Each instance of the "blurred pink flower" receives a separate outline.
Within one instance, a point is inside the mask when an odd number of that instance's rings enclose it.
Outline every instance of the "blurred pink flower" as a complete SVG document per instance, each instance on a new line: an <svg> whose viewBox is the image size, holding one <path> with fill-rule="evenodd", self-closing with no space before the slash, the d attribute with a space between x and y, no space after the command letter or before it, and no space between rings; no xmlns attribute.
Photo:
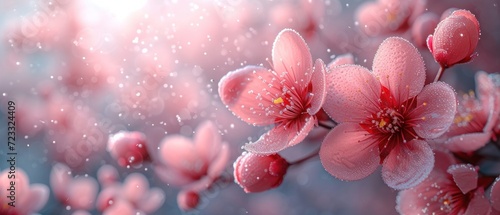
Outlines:
<svg viewBox="0 0 500 215"><path fill-rule="evenodd" d="M238 117L249 124L262 126L267 125L274 125L274 127L255 142L247 144L243 147L250 152L262 154L271 154L277 152L301 142L312 129L317 122L315 114L319 112L324 101L325 93L325 66L322 60L317 59L313 68L311 55L309 49L301 36L293 30L285 29L279 33L273 45L272 55L273 71L259 66L248 66L229 73L219 81L219 94L223 103Z"/></svg>
<svg viewBox="0 0 500 215"><path fill-rule="evenodd" d="M102 187L107 187L107 186L115 184L118 180L119 178L119 174L117 170L113 166L109 165L102 165L98 170L97 174L97 178Z"/></svg>
<svg viewBox="0 0 500 215"><path fill-rule="evenodd" d="M498 92L496 92L495 85L485 72L478 72L476 75L476 86L479 99L475 98L474 92L463 95L459 103L453 123L445 134L439 138L436 142L444 143L445 147L454 152L472 152L486 145L494 135L493 130L495 123L499 117L500 111L500 98Z"/></svg>
<svg viewBox="0 0 500 215"><path fill-rule="evenodd" d="M36 212L44 207L49 197L49 191L48 187L42 184L34 184L30 185L28 176L26 174L23 170L17 167L14 174L9 173L10 169L6 169L0 172L0 214L5 215L30 215L35 212ZM13 200L8 196L12 196ZM9 204L13 202L13 206Z"/></svg>
<svg viewBox="0 0 500 215"><path fill-rule="evenodd" d="M342 180L356 180L364 178L370 174L381 164L383 181L391 187L397 189L404 189L414 186L424 180L432 169L434 159L432 151L425 139L438 137L446 131L452 122L456 109L455 93L450 86L442 82L433 83L424 87L425 69L422 58L414 46L403 38L393 37L385 40L379 47L373 61L373 73L363 67L355 65L348 65L336 67L331 71L333 79L328 82L326 99L323 107L333 120L340 123L325 137L320 152L320 157L323 165L330 174Z"/></svg>
<svg viewBox="0 0 500 215"><path fill-rule="evenodd" d="M415 187L402 191L398 194L396 210L401 214L479 214L477 215L487 214L490 210L490 205L484 194L485 183L478 179L478 169L469 164L455 164L450 155L440 151L436 151L436 163L437 163L427 179Z"/></svg>
<svg viewBox="0 0 500 215"><path fill-rule="evenodd" d="M110 185L104 187L104 188L99 194L96 201L97 209L105 214L121 214L115 211L119 210L134 211L130 214L142 214L144 213L149 214L154 212L163 205L165 194L160 188L151 188L148 181L145 176L139 173L132 173L124 180L123 184L116 182Z"/></svg>
<svg viewBox="0 0 500 215"><path fill-rule="evenodd" d="M404 31L408 29L412 25L410 25L416 18L420 14L424 11L426 4L426 0L379 0L377 1L370 1L363 4L357 9L355 15L359 28L366 34L370 36L376 36L381 34L394 33L398 31Z"/></svg>
<svg viewBox="0 0 500 215"><path fill-rule="evenodd" d="M154 167L156 173L164 182L178 186L188 187L194 190L203 190L210 186L222 173L226 167L229 156L229 149L227 144L222 143L220 135L214 123L210 121L205 121L199 125L195 132L194 141L177 134L168 136L161 142L159 151L160 163Z"/></svg>
<svg viewBox="0 0 500 215"><path fill-rule="evenodd" d="M455 64L468 62L472 59L474 50L475 50L479 40L480 30L479 23L474 14L466 10L454 10L450 16L440 22L434 31L434 35L430 35L427 39L427 45L434 58L444 69L452 66Z"/></svg>
<svg viewBox="0 0 500 215"><path fill-rule="evenodd" d="M425 48L426 46L426 41L427 37L433 33L435 29L439 22L439 16L431 12L426 12L417 17L415 21L411 27L411 32L414 43L418 48Z"/></svg>
<svg viewBox="0 0 500 215"><path fill-rule="evenodd" d="M121 131L109 137L107 145L107 149L113 158L117 161L120 166L125 167L130 165L133 166L141 166L143 162L150 161L150 157L148 151L147 145L146 138L144 134L140 132L133 132Z"/></svg>
<svg viewBox="0 0 500 215"><path fill-rule="evenodd" d="M50 185L56 197L62 204L70 206L72 209L81 210L90 210L94 208L95 201L98 190L98 183L94 178L90 177L85 177L81 176L73 178L71 170L65 165L61 163L58 163L53 166L50 176Z"/></svg>
<svg viewBox="0 0 500 215"><path fill-rule="evenodd" d="M234 162L234 176L235 180L247 193L254 192L260 192L275 188L281 184L289 166L288 162L278 154L266 155L261 155L245 152Z"/></svg>

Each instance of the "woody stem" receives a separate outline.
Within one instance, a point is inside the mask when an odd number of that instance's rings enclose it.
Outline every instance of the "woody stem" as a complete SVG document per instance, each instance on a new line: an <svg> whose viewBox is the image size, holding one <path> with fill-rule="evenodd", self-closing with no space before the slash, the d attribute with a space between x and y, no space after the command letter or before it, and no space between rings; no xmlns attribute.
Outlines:
<svg viewBox="0 0 500 215"><path fill-rule="evenodd" d="M319 150L320 150L319 148L307 156L296 161L292 162L289 163L289 166L296 165L300 164L313 158L314 158L319 155Z"/></svg>

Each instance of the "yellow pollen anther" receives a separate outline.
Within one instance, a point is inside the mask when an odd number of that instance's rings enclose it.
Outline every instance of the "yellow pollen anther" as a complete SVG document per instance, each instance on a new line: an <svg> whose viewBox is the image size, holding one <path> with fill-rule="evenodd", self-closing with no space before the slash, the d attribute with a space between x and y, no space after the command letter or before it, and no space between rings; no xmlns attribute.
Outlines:
<svg viewBox="0 0 500 215"><path fill-rule="evenodd" d="M280 97L278 98L273 100L273 103L276 104L280 104L284 102L284 100Z"/></svg>
<svg viewBox="0 0 500 215"><path fill-rule="evenodd" d="M450 201L448 200L444 200L443 203L445 205L449 205L450 203Z"/></svg>
<svg viewBox="0 0 500 215"><path fill-rule="evenodd" d="M454 123L457 124L462 123L462 122L466 123L470 122L473 118L473 115L469 113L470 114L468 114L464 116L456 116L454 119Z"/></svg>
<svg viewBox="0 0 500 215"><path fill-rule="evenodd" d="M380 128L384 127L387 123L383 118L379 123L378 127L379 125L379 129Z"/></svg>

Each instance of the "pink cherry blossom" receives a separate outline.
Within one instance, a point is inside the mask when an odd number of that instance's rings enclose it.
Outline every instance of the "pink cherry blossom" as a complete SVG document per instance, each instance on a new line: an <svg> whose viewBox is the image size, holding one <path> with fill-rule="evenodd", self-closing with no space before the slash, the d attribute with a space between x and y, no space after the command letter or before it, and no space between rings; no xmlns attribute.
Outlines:
<svg viewBox="0 0 500 215"><path fill-rule="evenodd" d="M358 8L355 15L359 28L366 34L370 36L374 36L408 29L410 23L425 9L426 1L424 0L418 0L414 1L410 0L379 0L377 1L370 1L363 4Z"/></svg>
<svg viewBox="0 0 500 215"><path fill-rule="evenodd" d="M433 35L429 35L427 39L427 45L434 58L443 68L447 68L459 63L464 63L469 61L473 58L473 53L478 43L480 32L479 23L474 14L466 10L454 10L450 16L440 22L436 28Z"/></svg>
<svg viewBox="0 0 500 215"><path fill-rule="evenodd" d="M286 173L289 165L287 161L277 154L267 155L261 155L245 152L234 162L234 176L235 180L247 193L254 192L260 192L275 188L281 184Z"/></svg>
<svg viewBox="0 0 500 215"><path fill-rule="evenodd" d="M26 174L23 170L17 167L13 173L9 173L10 169L6 169L0 172L0 214L5 215L30 215L33 213L38 211L44 207L49 197L49 190L47 186L35 183L30 185L28 176ZM15 199L9 199L11 195Z"/></svg>
<svg viewBox="0 0 500 215"><path fill-rule="evenodd" d="M317 59L313 68L311 55L307 46L303 39L295 30L285 29L279 33L273 45L272 55L273 71L259 66L248 66L229 73L222 78L219 83L219 94L223 103L238 117L249 124L262 126L269 125L275 126L256 141L243 146L248 151L261 154L271 154L277 152L301 142L312 129L317 122L315 115L321 109L325 95L325 66L322 60Z"/></svg>
<svg viewBox="0 0 500 215"><path fill-rule="evenodd" d="M436 151L436 162L440 161L439 165L436 165L428 178L418 185L407 190L401 191L398 195L396 208L400 214L444 214L487 214L490 210L490 205L484 194L484 185L478 179L478 169L469 164L454 164L454 160L450 159L450 155L440 151Z"/></svg>
<svg viewBox="0 0 500 215"><path fill-rule="evenodd" d="M461 97L453 123L448 130L437 142L444 143L444 146L450 150L456 152L472 152L486 145L494 134L493 133L493 129L500 113L500 98L497 93L494 84L485 72L478 72L476 75L476 87L479 98L477 100L473 91Z"/></svg>
<svg viewBox="0 0 500 215"><path fill-rule="evenodd" d="M72 177L72 173L70 169L65 165L61 163L58 163L53 166L50 176L50 184L53 191L56 197L61 203L69 206L74 209L78 209L89 210L94 208L95 201L98 189L98 185L96 180L94 178L81 176L76 177Z"/></svg>
<svg viewBox="0 0 500 215"><path fill-rule="evenodd" d="M227 143L222 143L220 135L214 123L210 121L205 121L199 125L195 132L194 141L181 135L169 135L162 140L159 151L161 163L154 167L156 173L164 182L178 186L189 187L195 190L202 190L208 187L221 175L225 168L229 157L229 149Z"/></svg>
<svg viewBox="0 0 500 215"><path fill-rule="evenodd" d="M414 46L406 40L396 37L392 37L385 40L379 47L373 61L373 73L363 67L355 65L348 65L337 67L332 70L333 80L328 82L327 91L327 97L323 107L333 120L340 123L325 138L321 147L320 156L323 165L330 174L342 180L358 180L370 175L381 163L383 180L391 187L397 189L404 189L414 186L424 180L432 169L434 161L432 150L425 139L438 137L446 131L452 122L456 109L455 93L450 86L442 82L432 83L424 87L425 69L422 58Z"/></svg>
<svg viewBox="0 0 500 215"><path fill-rule="evenodd" d="M163 204L165 197L165 193L159 188L150 188L149 182L145 176L139 173L132 173L125 179L123 183L116 182L111 185L106 186L99 194L96 201L97 209L105 214L114 214L114 211L119 210L134 211L133 215L137 213L141 214L144 213L149 214L155 212Z"/></svg>
<svg viewBox="0 0 500 215"><path fill-rule="evenodd" d="M109 137L107 145L107 149L115 160L117 160L118 164L123 167L130 165L135 166L141 166L143 162L151 160L148 152L146 138L144 134L140 132L131 132L121 131Z"/></svg>

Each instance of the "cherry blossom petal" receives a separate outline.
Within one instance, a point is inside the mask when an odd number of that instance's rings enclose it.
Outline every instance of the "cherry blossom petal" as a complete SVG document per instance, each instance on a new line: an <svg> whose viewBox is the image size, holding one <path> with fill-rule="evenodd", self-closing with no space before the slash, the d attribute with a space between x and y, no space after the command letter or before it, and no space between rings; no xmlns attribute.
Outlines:
<svg viewBox="0 0 500 215"><path fill-rule="evenodd" d="M119 176L117 169L110 165L102 165L98 170L97 174L97 178L100 184L105 187L113 184L117 183Z"/></svg>
<svg viewBox="0 0 500 215"><path fill-rule="evenodd" d="M428 143L422 140L416 140L416 139L406 143L395 147L386 158L383 163L382 172L382 178L387 185L395 189L405 189L413 187L420 183L428 176L432 169L434 164L434 155Z"/></svg>
<svg viewBox="0 0 500 215"><path fill-rule="evenodd" d="M132 204L127 201L119 198L114 200L112 205L103 212L103 215L135 215L136 213L136 211L132 205Z"/></svg>
<svg viewBox="0 0 500 215"><path fill-rule="evenodd" d="M193 182L193 179L187 175L184 174L178 170L173 168L168 168L164 166L160 165L154 166L154 170L156 174L160 179L168 184L171 184L175 186L183 186Z"/></svg>
<svg viewBox="0 0 500 215"><path fill-rule="evenodd" d="M328 115L338 122L356 122L358 123L366 119L367 116L378 111L378 99L380 98L381 88L379 81L373 76L369 70L363 67L355 65L344 65L332 69L327 75L327 93L323 108Z"/></svg>
<svg viewBox="0 0 500 215"><path fill-rule="evenodd" d="M213 178L220 176L223 171L225 170L227 162L228 162L230 154L229 152L229 148L227 144L222 144L222 145L219 149L217 156L212 160L208 169L208 176L212 177Z"/></svg>
<svg viewBox="0 0 500 215"><path fill-rule="evenodd" d="M475 133L470 133L464 134L457 136L452 137L444 142L446 148L454 152L472 152L486 145L489 141L491 137L491 132L477 132Z"/></svg>
<svg viewBox="0 0 500 215"><path fill-rule="evenodd" d="M160 207L163 205L165 198L165 194L163 190L159 188L153 188L149 190L149 192L145 195L144 195L142 199L138 202L137 206L139 209L147 214L150 214L154 212Z"/></svg>
<svg viewBox="0 0 500 215"><path fill-rule="evenodd" d="M302 122L296 122L297 126L292 126L288 127L282 126L277 126L261 136L257 141L252 143L246 144L243 148L248 151L257 154L266 155L275 153L280 151L288 147L295 145L303 140L312 129L317 122L313 115L309 117L304 119L296 119L299 120L305 120Z"/></svg>
<svg viewBox="0 0 500 215"><path fill-rule="evenodd" d="M490 201L492 206L495 210L500 211L500 187L499 183L500 179L499 177L497 177L491 188L490 195Z"/></svg>
<svg viewBox="0 0 500 215"><path fill-rule="evenodd" d="M279 111L273 102L273 98L268 97L276 93L275 91L282 92L276 88L280 86L279 81L274 73L263 67L252 66L248 66L229 73L222 78L219 83L219 95L222 101L227 107L231 111L242 120L250 124L257 125L268 125L274 123L274 118L268 116L274 111ZM271 95L266 95L271 92Z"/></svg>
<svg viewBox="0 0 500 215"><path fill-rule="evenodd" d="M383 15L382 11L387 10L386 6L378 2L368 1L367 2L359 6L355 14L355 18L362 30L366 35L371 36L376 36L383 33L396 29L398 24L397 22L392 23L385 18L387 16Z"/></svg>
<svg viewBox="0 0 500 215"><path fill-rule="evenodd" d="M420 94L418 95L416 100L417 104L416 108L409 114L409 118L415 122L418 126L413 127L416 133L421 137L426 139L429 138L436 138L446 132L453 121L456 111L456 100L455 93L451 87L443 82L436 82L425 86Z"/></svg>
<svg viewBox="0 0 500 215"><path fill-rule="evenodd" d="M303 89L308 85L311 79L312 71L312 58L308 47L303 38L295 31L291 29L284 29L279 33L274 42L272 52L272 60L274 69L279 76L289 77L290 84L298 84Z"/></svg>
<svg viewBox="0 0 500 215"><path fill-rule="evenodd" d="M121 186L117 184L115 184L106 187L100 191L96 199L96 203L95 205L97 210L101 212L105 210L109 207L114 203L114 199L119 195L121 188Z"/></svg>
<svg viewBox="0 0 500 215"><path fill-rule="evenodd" d="M204 163L202 158L195 153L195 149L194 145L191 140L183 136L177 135L173 135L164 139L161 144L160 149L160 155L162 159L168 167L176 169L183 172L196 172L200 163Z"/></svg>
<svg viewBox="0 0 500 215"><path fill-rule="evenodd" d="M433 51L433 36L431 35L429 35L426 40L427 47L432 54Z"/></svg>
<svg viewBox="0 0 500 215"><path fill-rule="evenodd" d="M298 132L296 134L290 141L288 146L293 146L303 141L309 133L314 127L317 123L317 121L315 117L314 116L310 116L310 117L305 118L303 122L297 123L298 124L302 124L302 126Z"/></svg>
<svg viewBox="0 0 500 215"><path fill-rule="evenodd" d="M433 149L434 153L435 160L434 169L435 170L433 173L434 175L438 174L438 173L443 175L443 176L447 174L446 172L450 166L455 164L456 162L454 157L448 150L444 149Z"/></svg>
<svg viewBox="0 0 500 215"><path fill-rule="evenodd" d="M311 83L312 85L312 96L311 107L307 109L307 112L311 115L313 115L317 113L321 108L324 102L326 94L326 90L325 79L326 68L325 65L321 59L317 59L315 63L314 71L312 75Z"/></svg>
<svg viewBox="0 0 500 215"><path fill-rule="evenodd" d="M454 181L458 187L462 192L464 194L468 193L468 192L477 188L478 174L476 169L470 164L455 164L457 165L453 165L448 168L447 172L452 175Z"/></svg>
<svg viewBox="0 0 500 215"><path fill-rule="evenodd" d="M454 10L451 15L458 16L462 16L468 19L473 23L474 23L475 28L473 29L475 30L479 32L480 32L480 27L479 22L475 16L475 15L470 12L471 11L465 10Z"/></svg>
<svg viewBox="0 0 500 215"><path fill-rule="evenodd" d="M367 137L368 133L356 123L341 123L327 134L323 142L319 153L321 162L324 168L332 175L342 180L358 180L364 178L374 172L379 165L380 159L377 147L376 140Z"/></svg>
<svg viewBox="0 0 500 215"><path fill-rule="evenodd" d="M220 149L221 145L221 140L219 135L218 130L213 122L209 121L206 121L199 124L196 129L196 133L194 138L196 153L203 158L206 162L210 162L217 154Z"/></svg>
<svg viewBox="0 0 500 215"><path fill-rule="evenodd" d="M348 64L353 64L354 62L354 58L352 54L348 53L349 54L345 54L337 56L334 60L327 65L328 70L332 70L335 67Z"/></svg>
<svg viewBox="0 0 500 215"><path fill-rule="evenodd" d="M483 110L487 112L488 117L485 125L483 129L484 132L489 132L494 127L497 120L500 116L500 100L500 96L496 91L496 87L486 72L481 71L476 74L476 91L483 107Z"/></svg>
<svg viewBox="0 0 500 215"><path fill-rule="evenodd" d="M123 197L131 202L138 202L149 190L149 183L146 177L143 175L139 173L131 173L131 174L127 176L127 177L123 183L122 192Z"/></svg>
<svg viewBox="0 0 500 215"><path fill-rule="evenodd" d="M398 104L400 104L404 101L417 95L423 88L426 74L423 60L417 49L409 42L402 38L392 37L383 41L379 47L374 57L373 64L373 72L379 79L382 85L388 88Z"/></svg>
<svg viewBox="0 0 500 215"><path fill-rule="evenodd" d="M97 181L93 178L87 177L78 177L73 179L67 188L67 197L65 198L68 202L68 203L72 208L79 209L89 210L93 208L97 194L98 190L98 185Z"/></svg>
<svg viewBox="0 0 500 215"><path fill-rule="evenodd" d="M66 199L66 190L69 185L70 181L72 180L71 175L71 170L65 165L60 163L56 163L52 168L50 175L50 186L52 189L57 198L62 199Z"/></svg>
<svg viewBox="0 0 500 215"><path fill-rule="evenodd" d="M31 212L34 211L38 211L44 207L48 200L50 191L49 192L49 188L45 185L41 184L32 184L30 188L30 193L28 198L24 200L25 204L22 205L28 206L23 210Z"/></svg>
<svg viewBox="0 0 500 215"><path fill-rule="evenodd" d="M495 90L495 86L490 78L489 78L487 73L483 71L480 71L475 74L476 86L476 91L481 102L486 107L488 107L490 103L490 98L492 98L492 94L494 94Z"/></svg>
<svg viewBox="0 0 500 215"><path fill-rule="evenodd" d="M454 184L450 181L449 176L446 172L447 167L443 170L438 170L434 169L427 178L423 182L412 188L400 191L396 199L396 210L401 214L423 214L428 215L443 210L444 202L443 204L444 196L443 194L455 188ZM444 215L448 211L443 211ZM435 161L439 161L438 157Z"/></svg>
<svg viewBox="0 0 500 215"><path fill-rule="evenodd" d="M487 213L491 210L491 206L489 202L484 195L484 191L483 188L478 188L474 193L474 194L467 207L467 209L464 214L465 215L489 214Z"/></svg>
<svg viewBox="0 0 500 215"><path fill-rule="evenodd" d="M258 140L252 143L249 143L243 146L245 150L256 154L260 154L264 155L271 154L278 152L284 149L288 146L290 138L292 138L291 135L293 133L286 129L282 126L272 128L270 131L269 131L261 136Z"/></svg>

